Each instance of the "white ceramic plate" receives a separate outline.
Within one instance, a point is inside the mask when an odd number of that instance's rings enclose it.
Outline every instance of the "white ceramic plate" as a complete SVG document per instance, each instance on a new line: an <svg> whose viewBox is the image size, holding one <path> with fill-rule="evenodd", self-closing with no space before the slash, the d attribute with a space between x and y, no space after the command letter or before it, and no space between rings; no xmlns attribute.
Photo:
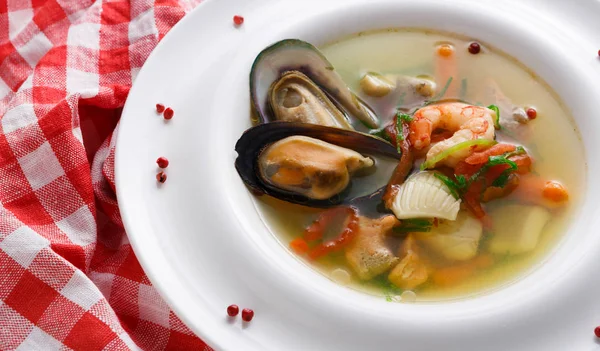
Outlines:
<svg viewBox="0 0 600 351"><path fill-rule="evenodd" d="M565 350L590 350L600 348L592 329L600 323L600 234L598 230L600 191L600 160L594 151L600 149L600 61L596 55L600 44L600 3L596 0L581 1L415 0L313 0L293 1L209 0L185 17L161 42L138 75L123 112L117 143L116 174L118 197L124 223L136 253L149 278L180 317L204 340L217 349L236 350ZM422 27L458 33L487 42L519 59L553 87L571 111L581 132L587 153L589 184L583 207L563 241L547 261L527 277L495 293L463 301L435 304L394 304L336 285L289 255L260 221L252 199L233 168L235 142L249 125L248 73L253 59L262 48L279 39L297 37L319 45L355 32L387 27ZM255 319L247 325L227 319L225 309L231 303L255 309ZM157 156L169 157L168 181L159 187L154 179ZM154 106L158 101L174 108L176 116L167 123L155 113ZM242 27L234 28L231 16L242 13L246 20Z"/></svg>

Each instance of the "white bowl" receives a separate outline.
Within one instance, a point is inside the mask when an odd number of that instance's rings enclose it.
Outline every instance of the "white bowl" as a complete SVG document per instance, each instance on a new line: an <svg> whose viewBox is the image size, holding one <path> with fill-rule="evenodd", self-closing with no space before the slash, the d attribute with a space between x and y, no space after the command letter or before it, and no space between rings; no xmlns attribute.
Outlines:
<svg viewBox="0 0 600 351"><path fill-rule="evenodd" d="M600 195L600 160L593 151L600 149L600 96L599 81L600 65L592 39L600 30L596 14L600 12L600 2L578 1L579 8L557 1L459 1L431 0L409 1L387 0L269 1L213 0L207 1L180 22L160 43L139 73L124 110L117 141L116 168L117 190L121 213L134 250L151 281L183 321L214 348L230 350L383 350L387 349L452 350L577 350L598 347L592 331L600 322L600 280L599 276L600 236L597 229ZM560 244L546 261L526 277L498 291L472 299L432 304L394 304L335 284L290 255L262 223L251 197L233 167L235 142L249 125L248 73L255 55L270 43L285 38L299 38L318 45L361 31L391 27L417 27L453 32L486 42L520 60L553 88L574 116L587 152L587 190L583 205ZM232 303L255 309L255 319L246 325L226 317L226 307ZM169 157L168 182L158 187L154 178L157 156ZM166 123L154 112L154 104L159 101L175 109L175 117ZM231 17L239 13L247 19L241 28L233 28Z"/></svg>

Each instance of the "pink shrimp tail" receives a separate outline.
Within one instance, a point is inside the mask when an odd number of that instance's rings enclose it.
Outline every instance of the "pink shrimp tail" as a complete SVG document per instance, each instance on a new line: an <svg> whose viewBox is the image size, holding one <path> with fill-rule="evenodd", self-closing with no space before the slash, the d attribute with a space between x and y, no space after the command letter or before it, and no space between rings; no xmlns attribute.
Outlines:
<svg viewBox="0 0 600 351"><path fill-rule="evenodd" d="M409 140L414 147L418 150L422 149L430 145L431 141L432 127L432 122L425 118L417 119L410 124L410 129Z"/></svg>

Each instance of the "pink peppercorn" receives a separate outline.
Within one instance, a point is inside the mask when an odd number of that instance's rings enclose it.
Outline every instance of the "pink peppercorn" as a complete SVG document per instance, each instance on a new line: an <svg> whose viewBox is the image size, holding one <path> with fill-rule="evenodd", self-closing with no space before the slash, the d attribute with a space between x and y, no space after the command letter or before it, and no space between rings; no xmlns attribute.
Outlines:
<svg viewBox="0 0 600 351"><path fill-rule="evenodd" d="M249 322L253 319L254 315L254 311L251 309L246 308L242 310L242 317L243 321L248 322Z"/></svg>

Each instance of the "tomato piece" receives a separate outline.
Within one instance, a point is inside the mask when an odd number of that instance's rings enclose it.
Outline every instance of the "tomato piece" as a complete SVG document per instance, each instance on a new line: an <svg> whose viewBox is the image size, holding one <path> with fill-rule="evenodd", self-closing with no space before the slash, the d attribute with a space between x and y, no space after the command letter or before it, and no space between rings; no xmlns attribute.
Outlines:
<svg viewBox="0 0 600 351"><path fill-rule="evenodd" d="M483 188L483 184L481 181L477 181L472 183L464 196L465 205L466 205L468 209L472 212L475 217L480 219L486 216L485 210L483 208L480 201Z"/></svg>
<svg viewBox="0 0 600 351"><path fill-rule="evenodd" d="M305 229L303 236L305 240L310 241L318 240L322 238L325 230L337 216L343 214L344 212L349 210L349 208L343 207L335 207L322 212L319 216L310 226Z"/></svg>
<svg viewBox="0 0 600 351"><path fill-rule="evenodd" d="M348 208L351 212L350 217L346 226L342 232L338 237L328 241L320 244L314 247L309 253L309 258L316 259L328 254L332 252L338 251L349 245L352 241L356 235L359 228L359 220L358 211L354 208Z"/></svg>
<svg viewBox="0 0 600 351"><path fill-rule="evenodd" d="M463 161L459 161L455 167L454 173L457 175L463 175L467 177L468 178L470 177L478 171L483 165L470 165Z"/></svg>
<svg viewBox="0 0 600 351"><path fill-rule="evenodd" d="M391 202L398 190L398 186L402 185L413 167L413 155L410 143L408 140L409 129L407 123L402 123L403 129L404 140L401 141L400 148L402 153L401 156L400 161L396 167L392 176L388 182L383 198L383 200L387 208L391 208Z"/></svg>
<svg viewBox="0 0 600 351"><path fill-rule="evenodd" d="M488 202L500 198L507 196L513 192L519 185L519 176L516 174L511 174L508 181L504 187L500 187L490 186L485 189L482 196L482 202Z"/></svg>
<svg viewBox="0 0 600 351"><path fill-rule="evenodd" d="M488 161L490 156L495 156L502 155L508 152L516 151L516 146L511 144L500 143L493 146L486 150L479 152L474 153L468 157L464 161L468 164L473 165L477 165L484 164Z"/></svg>
<svg viewBox="0 0 600 351"><path fill-rule="evenodd" d="M518 155L510 157L509 159L517 164L517 168L516 173L521 174L525 174L531 172L532 160L530 156L526 154L522 154L524 155Z"/></svg>

